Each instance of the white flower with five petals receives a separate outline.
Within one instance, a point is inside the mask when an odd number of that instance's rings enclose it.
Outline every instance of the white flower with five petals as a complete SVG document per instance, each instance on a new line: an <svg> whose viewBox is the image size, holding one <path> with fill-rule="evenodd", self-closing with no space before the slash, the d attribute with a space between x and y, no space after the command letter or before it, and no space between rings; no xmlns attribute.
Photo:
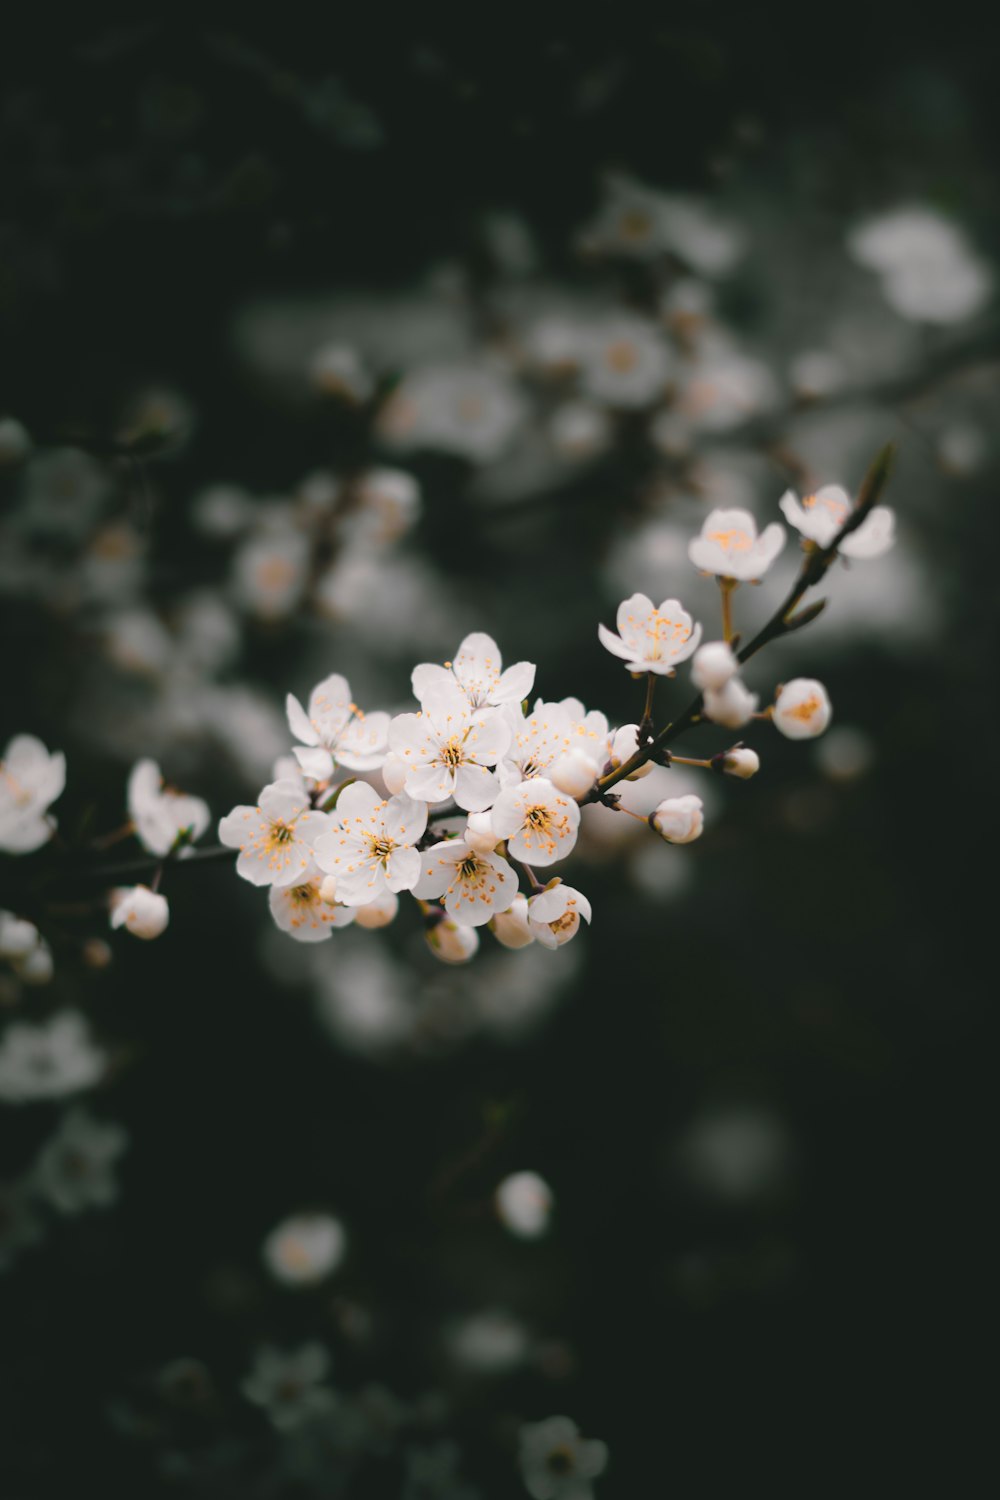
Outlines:
<svg viewBox="0 0 1000 1500"><path fill-rule="evenodd" d="M273 783L263 789L257 806L237 806L219 822L219 838L224 845L241 850L236 865L237 873L255 885L291 886L302 881L312 870L312 846L329 825L328 816L310 808L308 796L301 786L290 780Z"/></svg>
<svg viewBox="0 0 1000 1500"><path fill-rule="evenodd" d="M573 724L565 708L559 703L547 703L538 698L531 713L526 715L519 704L509 705L504 712L510 728L511 738L500 768L500 778L504 785L512 785L547 774L551 767L574 746Z"/></svg>
<svg viewBox="0 0 1000 1500"><path fill-rule="evenodd" d="M276 925L297 941L311 943L326 940L334 929L344 927L355 920L355 909L326 898L321 889L325 882L321 875L314 873L309 878L293 885L280 887L272 886L269 895L269 906Z"/></svg>
<svg viewBox="0 0 1000 1500"><path fill-rule="evenodd" d="M55 828L55 821L47 812L48 807L61 793L65 784L65 755L60 752L50 754L42 742L33 736L21 734L10 741L0 762L0 850L9 853L30 853L48 841Z"/></svg>
<svg viewBox="0 0 1000 1500"><path fill-rule="evenodd" d="M503 671L500 651L491 637L477 631L464 638L453 661L441 666L424 663L414 668L411 678L414 695L422 705L441 690L457 687L462 691L473 709L520 701L529 695L533 687L536 667L532 662L520 661Z"/></svg>
<svg viewBox="0 0 1000 1500"><path fill-rule="evenodd" d="M310 695L308 715L294 696L289 694L286 700L286 711L292 734L308 748L295 748L294 753L304 773L317 781L326 781L332 776L335 762L351 770L362 771L380 768L386 756L389 715L383 711L365 715L352 700L349 684L343 676L334 673L316 686Z"/></svg>
<svg viewBox="0 0 1000 1500"><path fill-rule="evenodd" d="M548 779L537 777L501 791L493 807L491 817L499 838L507 839L509 853L515 858L531 865L546 866L566 857L572 850L576 842L580 819L580 808L573 798L561 792Z"/></svg>
<svg viewBox="0 0 1000 1500"><path fill-rule="evenodd" d="M389 747L406 764L405 793L421 801L437 804L452 798L465 811L480 811L490 806L500 786L494 768L508 747L511 732L506 719L499 710L474 711L465 695L454 687L429 691L421 712L399 715L389 723Z"/></svg>
<svg viewBox="0 0 1000 1500"><path fill-rule="evenodd" d="M579 930L581 918L590 923L592 916L591 903L581 892L560 881L528 899L528 921L532 935L544 947L554 949L569 941Z"/></svg>
<svg viewBox="0 0 1000 1500"><path fill-rule="evenodd" d="M750 512L741 508L714 509L704 521L700 535L689 542L688 553L691 563L704 572L739 581L757 581L763 577L783 548L785 541L785 530L778 522L770 523L758 537L755 520Z"/></svg>
<svg viewBox="0 0 1000 1500"><path fill-rule="evenodd" d="M349 907L361 907L378 899L388 891L397 892L414 888L421 874L421 856L414 846L424 833L427 820L427 806L403 794L383 800L368 783L356 782L342 789L333 816L333 825L317 839L314 854L319 868L336 879L336 900Z"/></svg>
<svg viewBox="0 0 1000 1500"><path fill-rule="evenodd" d="M829 546L850 515L854 505L847 492L838 485L828 485L804 497L800 503L793 491L787 490L778 503L788 522L808 541L821 548ZM845 556L860 560L873 559L888 551L894 540L895 517L891 507L875 506L857 529L844 538L837 549Z"/></svg>
<svg viewBox="0 0 1000 1500"><path fill-rule="evenodd" d="M459 926L481 926L497 913L505 911L512 905L518 892L517 878L507 861L495 854L479 852L462 839L447 839L422 852L422 875L414 889L414 896L423 899L441 899L446 912Z"/></svg>
<svg viewBox="0 0 1000 1500"><path fill-rule="evenodd" d="M207 829L210 819L209 806L200 798L181 793L165 786L159 767L152 759L143 759L134 766L128 781L127 798L128 811L138 839L149 852L159 856L167 856L183 833L192 843Z"/></svg>
<svg viewBox="0 0 1000 1500"><path fill-rule="evenodd" d="M620 604L617 613L618 635L599 623L598 631L601 642L611 653L623 659L628 670L637 673L650 672L660 675L674 675L675 667L696 650L701 637L701 625L695 625L678 600L666 599L657 608L645 594L634 594Z"/></svg>

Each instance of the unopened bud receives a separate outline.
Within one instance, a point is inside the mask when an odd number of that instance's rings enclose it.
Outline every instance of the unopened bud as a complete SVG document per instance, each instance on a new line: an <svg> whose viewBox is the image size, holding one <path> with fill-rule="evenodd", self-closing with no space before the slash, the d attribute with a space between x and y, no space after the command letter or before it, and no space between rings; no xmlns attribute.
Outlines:
<svg viewBox="0 0 1000 1500"><path fill-rule="evenodd" d="M704 824L702 800L698 796L691 794L662 801L648 818L649 825L669 843L684 844L694 841L702 834Z"/></svg>
<svg viewBox="0 0 1000 1500"><path fill-rule="evenodd" d="M739 663L729 644L723 641L704 643L693 656L691 673L693 682L702 691L708 690L719 691L737 674Z"/></svg>
<svg viewBox="0 0 1000 1500"><path fill-rule="evenodd" d="M395 919L399 909L399 900L397 894L387 891L374 901L355 909L355 921L358 926L368 929L377 929L388 925Z"/></svg>
<svg viewBox="0 0 1000 1500"><path fill-rule="evenodd" d="M501 913L495 913L489 924L497 940L504 946L511 949L519 949L532 943L534 939L529 922L528 903L527 897L522 893L518 893L509 909Z"/></svg>
<svg viewBox="0 0 1000 1500"><path fill-rule="evenodd" d="M150 941L162 934L169 922L169 908L166 898L143 885L116 892L110 920L112 928L116 929L124 925L134 936Z"/></svg>
<svg viewBox="0 0 1000 1500"><path fill-rule="evenodd" d="M557 789L578 800L590 791L598 777L598 768L595 762L582 750L574 748L561 755L550 768L548 774L549 779Z"/></svg>
<svg viewBox="0 0 1000 1500"><path fill-rule="evenodd" d="M726 774L742 779L749 779L759 771L760 761L756 752L746 746L738 746L715 757L713 763Z"/></svg>
<svg viewBox="0 0 1000 1500"><path fill-rule="evenodd" d="M446 917L427 930L425 939L435 956L444 962L455 964L467 962L475 955L479 947L479 937L476 928L461 926Z"/></svg>
<svg viewBox="0 0 1000 1500"><path fill-rule="evenodd" d="M706 717L726 728L739 729L749 722L758 705L758 695L751 693L735 675L720 690L706 689L704 693L704 710Z"/></svg>

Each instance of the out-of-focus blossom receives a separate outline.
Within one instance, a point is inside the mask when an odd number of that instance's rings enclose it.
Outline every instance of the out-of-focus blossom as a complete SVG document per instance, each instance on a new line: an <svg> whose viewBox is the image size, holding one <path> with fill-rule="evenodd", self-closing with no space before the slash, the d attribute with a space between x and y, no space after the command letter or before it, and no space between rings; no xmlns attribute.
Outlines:
<svg viewBox="0 0 1000 1500"><path fill-rule="evenodd" d="M666 799L659 803L649 818L649 824L665 841L676 844L687 844L700 837L703 831L704 823L702 798L690 794L680 797Z"/></svg>
<svg viewBox="0 0 1000 1500"><path fill-rule="evenodd" d="M32 449L32 440L28 431L20 421L9 415L2 415L0 419L0 467L14 467L23 462L29 455Z"/></svg>
<svg viewBox="0 0 1000 1500"><path fill-rule="evenodd" d="M637 593L622 602L617 611L617 635L602 624L598 626L599 637L606 649L623 660L628 670L635 672L653 672L659 675L673 675L676 666L696 651L701 637L701 625L695 625L678 600L666 599L657 608L645 594Z"/></svg>
<svg viewBox="0 0 1000 1500"><path fill-rule="evenodd" d="M691 562L702 571L724 578L756 582L764 576L784 546L785 538L784 528L779 523L770 523L758 537L754 517L743 509L714 509L705 520L700 535L691 541L688 550Z"/></svg>
<svg viewBox="0 0 1000 1500"><path fill-rule="evenodd" d="M136 937L145 940L153 940L164 932L169 922L169 906L165 897L142 884L130 888L118 890L113 893L110 915L111 926L115 929L123 926Z"/></svg>
<svg viewBox="0 0 1000 1500"><path fill-rule="evenodd" d="M48 812L50 804L59 797L65 786L66 761L63 752L50 753L39 739L23 733L9 742L0 761L0 850L9 853L30 853L48 841L55 829L55 820Z"/></svg>
<svg viewBox="0 0 1000 1500"><path fill-rule="evenodd" d="M703 696L703 710L707 718L723 727L734 729L742 728L749 722L757 708L759 696L749 690L738 676L733 676L719 689L705 688Z"/></svg>
<svg viewBox="0 0 1000 1500"><path fill-rule="evenodd" d="M815 758L822 771L833 781L851 781L864 775L870 768L874 760L875 750L871 737L856 726L840 725L825 733L816 748Z"/></svg>
<svg viewBox="0 0 1000 1500"><path fill-rule="evenodd" d="M273 1229L264 1241L262 1252L265 1265L276 1279L290 1286L312 1286L322 1281L340 1266L346 1252L347 1238L343 1225L339 1220L326 1213L298 1214L284 1220Z"/></svg>
<svg viewBox="0 0 1000 1500"><path fill-rule="evenodd" d="M853 503L846 491L835 485L829 485L805 496L800 503L793 491L786 491L779 502L781 510L789 522L804 538L822 548L828 547L851 514ZM861 560L878 558L894 544L895 514L888 506L875 506L857 529L844 538L837 549L843 556Z"/></svg>
<svg viewBox="0 0 1000 1500"><path fill-rule="evenodd" d="M474 464L488 463L500 457L511 443L526 417L525 399L502 371L485 366L427 366L407 374L380 409L377 426L379 435L387 445L400 449L430 448L452 453Z"/></svg>
<svg viewBox="0 0 1000 1500"><path fill-rule="evenodd" d="M540 1422L522 1426L519 1437L520 1465L525 1485L535 1500L590 1500L593 1493L591 1481L604 1472L608 1459L608 1449L602 1441L581 1439L576 1422L565 1416L554 1416Z"/></svg>
<svg viewBox="0 0 1000 1500"><path fill-rule="evenodd" d="M331 344L323 347L314 354L310 366L310 378L315 389L323 395L339 398L352 403L362 403L368 400L374 389L374 382L356 349L346 345Z"/></svg>
<svg viewBox="0 0 1000 1500"><path fill-rule="evenodd" d="M375 900L362 906L350 909L354 914L357 925L363 929L376 930L391 924L399 913L399 897L393 892L387 891Z"/></svg>
<svg viewBox="0 0 1000 1500"><path fill-rule="evenodd" d="M560 457L576 464L598 456L608 448L613 435L611 422L607 412L594 401L572 400L561 404L551 415L548 425L548 435L553 447Z"/></svg>
<svg viewBox="0 0 1000 1500"><path fill-rule="evenodd" d="M730 645L723 641L704 643L695 654L692 660L691 675L695 686L702 690L721 690L738 672L739 663Z"/></svg>
<svg viewBox="0 0 1000 1500"><path fill-rule="evenodd" d="M0 1045L0 1099L13 1103L60 1097L93 1086L103 1074L106 1060L103 1051L92 1042L85 1018L75 1011L64 1011L37 1025L15 1021L9 1026Z"/></svg>
<svg viewBox="0 0 1000 1500"><path fill-rule="evenodd" d="M114 1203L119 1193L114 1170L115 1164L128 1145L128 1133L118 1124L99 1121L83 1108L76 1107L65 1115L55 1133L44 1145L34 1165L32 1179L35 1190L44 1201L61 1213L75 1214L89 1208L107 1207Z"/></svg>
<svg viewBox="0 0 1000 1500"><path fill-rule="evenodd" d="M791 739L813 738L823 733L832 718L832 708L824 685L815 679L796 678L784 685L776 698L772 713L773 722L782 734Z"/></svg>
<svg viewBox="0 0 1000 1500"><path fill-rule="evenodd" d="M448 964L461 964L469 961L479 949L479 938L478 933L473 926L460 924L454 920L446 917L426 929L426 941L434 956Z"/></svg>
<svg viewBox="0 0 1000 1500"><path fill-rule="evenodd" d="M663 395L672 370L671 355L662 334L655 324L639 318L622 314L589 331L583 341L580 374L581 387L587 398L612 408L635 409L651 405Z"/></svg>
<svg viewBox="0 0 1000 1500"><path fill-rule="evenodd" d="M143 759L134 766L129 778L127 793L128 812L139 840L149 852L162 857L169 854L183 835L188 842L193 842L204 833L210 822L209 808L202 799L181 793L165 786L159 767L153 760Z"/></svg>
<svg viewBox="0 0 1000 1500"><path fill-rule="evenodd" d="M738 1202L747 1202L773 1191L785 1180L791 1163L790 1145L787 1132L780 1120L768 1111L745 1105L732 1105L714 1109L695 1119L677 1144L676 1155L679 1167L698 1187L714 1196Z"/></svg>
<svg viewBox="0 0 1000 1500"><path fill-rule="evenodd" d="M282 1430L293 1428L325 1408L330 1395L321 1385L329 1372L330 1361L326 1350L317 1342L309 1342L287 1353L271 1346L264 1346L258 1351L252 1371L241 1383L242 1392L248 1400L264 1409L275 1427Z"/></svg>
<svg viewBox="0 0 1000 1500"><path fill-rule="evenodd" d="M479 1375L500 1375L515 1369L526 1360L531 1345L527 1328L510 1312L498 1309L484 1309L455 1323L447 1330L446 1341L451 1358L460 1369Z"/></svg>
<svg viewBox="0 0 1000 1500"><path fill-rule="evenodd" d="M310 555L309 539L301 533L289 527L252 534L240 547L233 557L233 587L235 600L251 614L264 621L278 621L292 613L302 599L306 587Z"/></svg>
<svg viewBox="0 0 1000 1500"><path fill-rule="evenodd" d="M960 227L932 209L920 204L896 208L859 223L848 235L848 250L857 262L881 274L884 297L899 315L914 321L944 325L964 321L982 311L993 295L994 275L989 265L972 251Z"/></svg>
<svg viewBox="0 0 1000 1500"><path fill-rule="evenodd" d="M495 914L490 924L491 931L503 946L512 949L520 949L534 942L534 936L530 925L527 896L518 892L509 908L504 912Z"/></svg>
<svg viewBox="0 0 1000 1500"><path fill-rule="evenodd" d="M498 1216L502 1224L516 1237L524 1239L541 1238L548 1230L553 1208L553 1192L542 1177L532 1171L519 1171L504 1178L496 1189L495 1200Z"/></svg>

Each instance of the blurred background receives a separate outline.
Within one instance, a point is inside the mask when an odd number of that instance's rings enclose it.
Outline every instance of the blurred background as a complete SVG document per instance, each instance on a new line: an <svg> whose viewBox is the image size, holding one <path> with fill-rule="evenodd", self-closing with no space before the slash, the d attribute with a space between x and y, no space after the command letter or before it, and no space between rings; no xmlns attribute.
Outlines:
<svg viewBox="0 0 1000 1500"><path fill-rule="evenodd" d="M8 51L0 124L0 607L3 623L3 743L26 731L68 758L57 846L0 861L0 906L36 920L54 958L51 977L0 959L0 1495L21 1500L94 1478L106 1496L322 1496L711 1495L751 1472L822 1495L841 1473L897 1483L941 1456L957 1486L986 1406L970 1371L986 1296L987 967L975 960L989 878L980 783L991 775L997 477L997 97L981 32L941 41L884 13L811 40L714 7L712 19L581 22L532 33L410 19L192 31L147 21L49 34L19 24ZM412 664L449 659L467 630L489 630L508 661L537 661L536 691L634 721L638 689L595 637L629 592L676 596L717 635L717 590L688 564L685 546L713 505L746 505L765 525L784 490L838 482L853 490L885 441L900 446L890 492L900 539L887 557L831 572L826 615L747 672L762 695L793 674L823 679L835 708L827 736L796 745L757 725L762 772L746 784L661 771L628 791L642 812L671 790L705 797L706 837L682 850L595 808L566 873L594 902L593 928L558 953L484 946L469 966L439 965L412 920L305 948L275 930L260 894L211 862L166 875L172 925L153 948L110 930L84 875L55 911L36 907L37 878L123 824L128 770L144 755L219 815L254 796L290 743L283 700L339 670L366 707L409 708ZM557 1414L609 1449L605 1472L575 1489L525 1456L524 1431ZM767 617L797 565L791 544L762 587L736 594L737 625L749 633ZM714 753L726 732L692 734L689 754ZM45 1057L26 1085L24 1049Z"/></svg>

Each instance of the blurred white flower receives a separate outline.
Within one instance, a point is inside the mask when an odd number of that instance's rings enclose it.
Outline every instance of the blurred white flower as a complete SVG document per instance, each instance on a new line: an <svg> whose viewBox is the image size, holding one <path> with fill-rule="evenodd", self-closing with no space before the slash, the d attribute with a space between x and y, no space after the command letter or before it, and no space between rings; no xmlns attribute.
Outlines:
<svg viewBox="0 0 1000 1500"><path fill-rule="evenodd" d="M592 400L618 409L634 409L651 405L663 395L673 368L671 355L663 335L655 324L632 315L620 314L589 330L583 340L580 380L583 393Z"/></svg>
<svg viewBox="0 0 1000 1500"><path fill-rule="evenodd" d="M717 691L723 688L738 672L739 664L731 646L725 641L704 643L693 656L691 670L691 676L696 687L703 691L709 689Z"/></svg>
<svg viewBox="0 0 1000 1500"><path fill-rule="evenodd" d="M305 1213L291 1216L277 1225L264 1240L262 1254L266 1267L276 1279L290 1286L312 1286L322 1281L340 1266L346 1252L347 1238L343 1225L339 1220L326 1213Z"/></svg>
<svg viewBox="0 0 1000 1500"><path fill-rule="evenodd" d="M59 1097L93 1086L103 1074L106 1060L103 1051L92 1042L84 1016L74 1011L64 1011L37 1025L15 1021L9 1026L0 1045L0 1099L13 1103Z"/></svg>
<svg viewBox="0 0 1000 1500"><path fill-rule="evenodd" d="M542 1177L532 1171L519 1171L504 1178L496 1189L495 1200L498 1217L506 1229L518 1238L535 1239L544 1236L550 1224L554 1200L552 1190Z"/></svg>
<svg viewBox="0 0 1000 1500"><path fill-rule="evenodd" d="M523 1425L519 1435L520 1465L525 1485L535 1500L590 1500L593 1493L590 1481L598 1477L607 1466L608 1450L604 1442L581 1439L576 1423L567 1417L555 1416L537 1423Z"/></svg>
<svg viewBox="0 0 1000 1500"><path fill-rule="evenodd" d="M801 739L812 738L822 734L829 724L832 714L830 700L822 683L813 679L796 678L782 686L775 701L772 713L773 722L782 734L791 739Z"/></svg>
<svg viewBox="0 0 1000 1500"><path fill-rule="evenodd" d="M293 1428L325 1409L330 1393L321 1387L330 1367L329 1356L323 1346L311 1341L292 1351L284 1352L271 1346L264 1346L258 1352L251 1372L241 1383L241 1390L248 1400L264 1409L275 1427L282 1430Z"/></svg>
<svg viewBox="0 0 1000 1500"><path fill-rule="evenodd" d="M828 485L804 497L801 504L792 490L786 491L778 504L790 524L798 530L804 539L822 547L828 547L850 515L854 503L844 489L835 485ZM878 558L892 546L894 538L895 515L888 506L875 506L859 527L839 544L838 551L844 556L861 560Z"/></svg>
<svg viewBox="0 0 1000 1500"><path fill-rule="evenodd" d="M724 578L756 582L764 576L784 546L785 530L779 523L770 523L758 537L755 519L748 511L738 508L713 510L704 521L700 535L689 543L688 552L691 562L702 571Z"/></svg>
<svg viewBox="0 0 1000 1500"><path fill-rule="evenodd" d="M138 839L149 852L162 857L169 854L183 834L188 842L196 841L210 824L210 813L207 804L201 799L166 787L158 765L150 759L143 759L134 766L129 777L127 792L128 812Z"/></svg>
<svg viewBox="0 0 1000 1500"><path fill-rule="evenodd" d="M490 463L505 453L528 414L524 397L503 373L486 365L425 366L407 373L381 408L377 422L378 434L387 445L402 449L432 448L454 454L474 464Z"/></svg>
<svg viewBox="0 0 1000 1500"><path fill-rule="evenodd" d="M497 1309L484 1309L453 1324L446 1330L446 1344L452 1360L463 1370L482 1375L500 1375L515 1369L526 1360L530 1347L529 1331L512 1313Z"/></svg>
<svg viewBox="0 0 1000 1500"><path fill-rule="evenodd" d="M327 344L314 354L310 364L310 377L313 387L323 395L344 399L352 403L363 403L373 394L374 382L357 349L341 344Z"/></svg>
<svg viewBox="0 0 1000 1500"><path fill-rule="evenodd" d="M281 530L276 528L250 535L235 552L232 563L233 591L236 601L251 614L264 621L277 621L290 615L301 601L306 587L311 551L308 537L289 527Z"/></svg>
<svg viewBox="0 0 1000 1500"><path fill-rule="evenodd" d="M133 887L113 891L111 900L110 921L113 930L123 926L136 937L145 940L152 940L161 935L169 923L169 906L165 896L140 884Z"/></svg>
<svg viewBox="0 0 1000 1500"><path fill-rule="evenodd" d="M617 635L602 624L598 626L599 639L608 651L624 660L627 669L633 672L653 672L659 675L673 675L677 665L696 650L701 637L701 626L694 623L677 599L666 599L657 608L645 594L637 593L622 602L617 611Z"/></svg>
<svg viewBox="0 0 1000 1500"><path fill-rule="evenodd" d="M734 729L742 728L749 722L757 708L759 696L749 690L738 676L733 676L719 689L705 688L703 695L703 712L707 718L723 727Z"/></svg>
<svg viewBox="0 0 1000 1500"><path fill-rule="evenodd" d="M54 1134L44 1145L35 1162L32 1175L33 1188L41 1198L60 1213L75 1214L89 1208L110 1206L117 1200L118 1188L114 1168L118 1158L128 1147L128 1134L120 1125L99 1121L82 1108L76 1106L65 1115Z"/></svg>
<svg viewBox="0 0 1000 1500"><path fill-rule="evenodd" d="M848 234L848 250L855 260L882 275L882 291L892 308L907 319L943 325L964 321L982 311L993 295L994 275L991 267L971 250L962 229L941 214L922 205L902 206L861 222Z"/></svg>
<svg viewBox="0 0 1000 1500"><path fill-rule="evenodd" d="M39 739L27 734L19 734L9 742L0 761L0 851L17 854L33 852L49 840L56 827L55 819L47 812L50 804L59 797L65 786L66 758L62 752L50 753Z"/></svg>

